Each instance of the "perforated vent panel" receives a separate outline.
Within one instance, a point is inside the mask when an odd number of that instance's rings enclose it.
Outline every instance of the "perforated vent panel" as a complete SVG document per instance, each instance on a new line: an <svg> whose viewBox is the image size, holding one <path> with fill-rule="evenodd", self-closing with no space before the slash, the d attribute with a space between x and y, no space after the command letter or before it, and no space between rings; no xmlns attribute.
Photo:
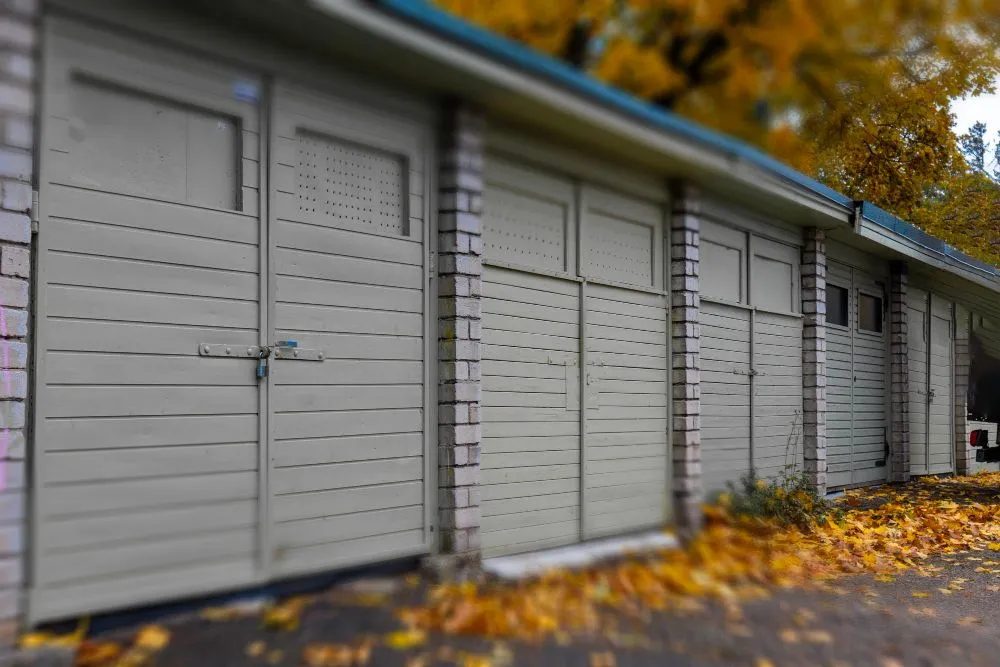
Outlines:
<svg viewBox="0 0 1000 667"><path fill-rule="evenodd" d="M586 258L588 274L618 282L651 285L653 281L652 259L654 233L651 227L591 211L588 232Z"/></svg>
<svg viewBox="0 0 1000 667"><path fill-rule="evenodd" d="M535 196L506 189L496 184L489 184L484 193L484 247L486 258L531 267L559 271L565 271L567 209L561 203L545 200Z"/></svg>
<svg viewBox="0 0 1000 667"><path fill-rule="evenodd" d="M362 146L315 134L299 132L296 188L300 211L311 216L325 217L338 226L369 228L375 233L407 234L404 176L406 172L404 160L400 157Z"/></svg>

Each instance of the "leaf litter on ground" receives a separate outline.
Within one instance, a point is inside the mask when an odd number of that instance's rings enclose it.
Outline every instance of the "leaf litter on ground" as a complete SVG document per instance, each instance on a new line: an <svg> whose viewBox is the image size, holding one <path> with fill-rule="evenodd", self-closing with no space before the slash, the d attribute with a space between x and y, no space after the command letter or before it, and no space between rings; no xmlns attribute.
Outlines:
<svg viewBox="0 0 1000 667"><path fill-rule="evenodd" d="M642 620L651 612L685 609L693 601L713 598L732 610L747 601L767 597L774 588L817 587L838 593L832 581L846 575L872 573L878 581L888 583L905 571L934 576L942 570L928 561L932 556L1000 548L1000 507L996 489L1000 488L1000 473L982 473L968 477L924 478L904 486L888 486L848 492L839 504L840 514L805 527L782 525L757 517L733 516L724 503L706 507L706 527L684 547L583 571L555 570L529 581L495 584L443 584L431 589L426 603L397 612L406 627L445 634L540 640L562 633L607 633L616 631L622 615ZM825 643L828 635L815 632L811 641ZM927 597L920 590L913 597Z"/></svg>

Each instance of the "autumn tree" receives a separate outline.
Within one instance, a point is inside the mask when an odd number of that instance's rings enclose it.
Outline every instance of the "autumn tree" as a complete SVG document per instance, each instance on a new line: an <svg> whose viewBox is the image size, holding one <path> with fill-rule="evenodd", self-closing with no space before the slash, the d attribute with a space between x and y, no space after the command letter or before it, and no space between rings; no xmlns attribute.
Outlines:
<svg viewBox="0 0 1000 667"><path fill-rule="evenodd" d="M853 197L869 199L907 219L929 214L927 194L963 172L965 163L952 128L951 99L989 92L1000 69L996 38L1000 33L1000 0L837 0L833 3L810 0L436 0L444 7L474 22L554 56L613 85L714 128L744 138Z"/></svg>

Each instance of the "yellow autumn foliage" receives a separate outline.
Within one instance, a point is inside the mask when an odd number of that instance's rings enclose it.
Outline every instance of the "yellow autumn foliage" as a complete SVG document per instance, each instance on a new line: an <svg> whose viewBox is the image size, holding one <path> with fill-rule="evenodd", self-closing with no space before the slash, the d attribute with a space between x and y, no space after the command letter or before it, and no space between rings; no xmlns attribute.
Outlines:
<svg viewBox="0 0 1000 667"><path fill-rule="evenodd" d="M1000 0L838 0L832 3L803 0L436 0L441 6L473 22L567 62L608 83L716 129L743 138L852 197L869 200L986 261L1000 262L995 214L1000 200L994 191L987 203L969 178L956 144L949 107L951 99L988 92L1000 72L1000 52L995 47L1000 31Z"/></svg>

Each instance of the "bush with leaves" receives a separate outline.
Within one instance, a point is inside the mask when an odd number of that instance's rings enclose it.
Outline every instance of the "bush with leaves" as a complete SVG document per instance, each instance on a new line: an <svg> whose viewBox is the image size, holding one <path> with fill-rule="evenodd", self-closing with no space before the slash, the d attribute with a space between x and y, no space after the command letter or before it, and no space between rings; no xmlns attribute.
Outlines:
<svg viewBox="0 0 1000 667"><path fill-rule="evenodd" d="M784 472L776 479L761 479L751 472L744 475L738 485L728 483L729 490L720 500L734 517L746 517L772 521L784 525L793 525L806 530L829 519L840 521L842 511L826 499L818 497L810 488L805 474Z"/></svg>

